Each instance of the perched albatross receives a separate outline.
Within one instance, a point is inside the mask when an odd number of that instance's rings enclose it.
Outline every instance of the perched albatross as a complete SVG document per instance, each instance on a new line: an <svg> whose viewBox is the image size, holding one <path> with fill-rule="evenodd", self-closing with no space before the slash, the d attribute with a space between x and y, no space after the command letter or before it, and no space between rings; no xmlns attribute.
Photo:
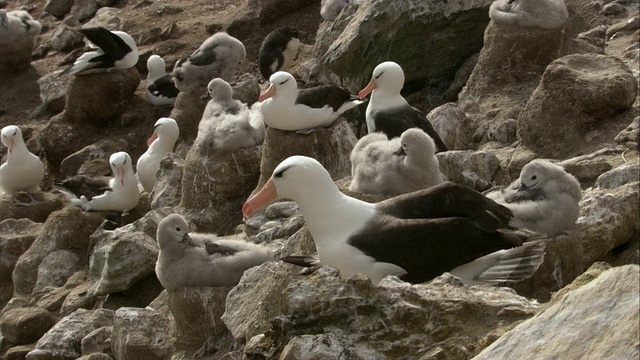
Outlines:
<svg viewBox="0 0 640 360"><path fill-rule="evenodd" d="M30 190L37 189L44 175L44 166L41 160L27 149L20 128L14 125L5 126L1 131L1 142L8 148L7 161L0 166L0 190L11 196L13 202L18 205L27 206L37 202L32 196ZM20 191L27 191L31 201L30 203L25 203L18 200L16 196Z"/></svg>
<svg viewBox="0 0 640 360"><path fill-rule="evenodd" d="M486 196L510 209L514 215L508 224L516 228L524 228L552 236L558 235L570 229L579 217L580 209L579 203L582 197L581 187L577 179L572 175L566 172L562 167L544 159L535 159L522 168L519 179L515 180L508 188L487 191Z"/></svg>
<svg viewBox="0 0 640 360"><path fill-rule="evenodd" d="M8 11L0 9L0 44L9 44L19 39L24 36L37 36L40 32L42 27L40 23L32 18L32 17L28 12L21 10Z"/></svg>
<svg viewBox="0 0 640 360"><path fill-rule="evenodd" d="M244 46L241 41L231 36L224 32L218 32L205 40L201 46L188 57L177 62L171 75L173 78L176 86L180 91L187 92L191 92L197 88L206 86L211 79L218 77L230 82L236 71L238 64L246 58L246 51Z"/></svg>
<svg viewBox="0 0 640 360"><path fill-rule="evenodd" d="M298 91L295 78L289 73L283 71L279 71L270 76L270 87L260 95L259 101L264 103L261 108L264 116L264 122L269 126L277 129L291 131L305 130L320 127L328 127L344 112L364 102L356 97L351 95L347 90L336 85L322 85Z"/></svg>
<svg viewBox="0 0 640 360"><path fill-rule="evenodd" d="M179 90L176 88L171 76L166 73L165 64L164 60L158 55L153 55L148 58L147 65L148 73L146 85L146 99L152 104L158 106L174 106Z"/></svg>
<svg viewBox="0 0 640 360"><path fill-rule="evenodd" d="M108 72L128 69L132 67L137 63L139 55L137 46L134 39L128 34L122 31L110 31L102 27L78 29L89 41L90 47L96 50L87 52L80 56L70 68L66 72L73 74L80 75L101 72Z"/></svg>
<svg viewBox="0 0 640 360"><path fill-rule="evenodd" d="M265 128L259 103L255 104L250 108L239 100L233 99L233 89L224 79L216 78L209 82L207 92L202 98L210 98L206 106L198 127L198 134L194 144L202 149L203 154L212 151L231 151L246 147L251 147L262 143L265 135Z"/></svg>
<svg viewBox="0 0 640 360"><path fill-rule="evenodd" d="M130 156L125 152L117 152L110 156L109 161L114 177L105 182L105 177L95 178L87 177L79 178L75 177L68 181L56 184L54 187L59 191L66 195L73 205L80 206L86 211L127 211L132 209L137 206L140 195L134 173ZM92 194L83 193L77 190L88 190L92 189Z"/></svg>
<svg viewBox="0 0 640 360"><path fill-rule="evenodd" d="M298 204L316 245L320 262L337 268L346 279L357 273L367 275L375 284L388 275L395 275L406 281L417 283L428 281L441 274L462 267L463 271L458 272L464 281L471 282L479 281L491 283L506 281L519 281L533 274L542 261L545 246L542 241L525 242L535 236L529 233L504 229L512 215L510 210L488 199L473 189L449 182L423 190L399 196L374 204L355 199L340 192L323 166L314 159L302 156L291 156L278 165L264 187L244 204L243 213L247 218L278 196L294 199ZM514 259L512 251L520 253L521 257ZM484 256L483 261L471 263Z"/></svg>
<svg viewBox="0 0 640 360"><path fill-rule="evenodd" d="M438 152L446 151L447 147L424 114L408 103L400 93L404 83L405 77L402 68L395 62L388 61L380 64L374 69L371 81L357 94L361 99L372 93L366 111L366 120L368 132L383 132L390 138L398 137L407 129L417 127L426 132L434 141Z"/></svg>
<svg viewBox="0 0 640 360"><path fill-rule="evenodd" d="M412 128L404 131L400 138L389 139L383 133L374 133L364 136L357 142L350 155L352 166L352 180L349 186L350 191L376 194L397 195L419 190L442 183L444 180L439 168L439 163L435 154L435 145L432 139L423 131L417 128Z"/></svg>
<svg viewBox="0 0 640 360"><path fill-rule="evenodd" d="M273 255L269 249L246 241L230 239L218 239L215 234L188 233L189 226L185 219L179 214L172 214L160 221L157 232L157 240L160 249L155 269L160 282L168 290L174 290L182 287L199 286L232 286L237 285L245 270L263 263L272 259Z"/></svg>
<svg viewBox="0 0 640 360"><path fill-rule="evenodd" d="M156 182L156 175L161 161L167 154L172 152L179 135L179 130L177 122L173 119L169 118L161 118L155 122L153 134L147 141L148 150L139 157L136 166L136 172L141 185L146 192L151 192Z"/></svg>
<svg viewBox="0 0 640 360"><path fill-rule="evenodd" d="M271 75L278 71L286 71L290 68L293 61L298 52L300 44L299 33L297 29L289 27L283 27L275 30L268 34L261 46L259 53L259 60L258 60L260 72L264 79L268 80Z"/></svg>

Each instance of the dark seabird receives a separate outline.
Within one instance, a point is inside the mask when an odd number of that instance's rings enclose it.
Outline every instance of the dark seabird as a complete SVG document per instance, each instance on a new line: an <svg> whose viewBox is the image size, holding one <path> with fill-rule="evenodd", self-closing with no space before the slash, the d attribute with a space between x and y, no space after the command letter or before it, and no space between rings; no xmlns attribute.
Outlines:
<svg viewBox="0 0 640 360"><path fill-rule="evenodd" d="M285 27L273 31L264 39L259 52L259 67L262 77L267 81L272 74L278 71L286 71L290 68L293 61L298 52L300 44L299 33L297 29L289 27Z"/></svg>
<svg viewBox="0 0 640 360"><path fill-rule="evenodd" d="M152 104L158 106L174 106L179 91L176 87L171 76L166 73L164 60L158 55L152 55L147 62L148 75L146 85L146 99Z"/></svg>
<svg viewBox="0 0 640 360"><path fill-rule="evenodd" d="M134 40L128 33L121 31L110 31L102 27L78 29L90 42L89 46L95 50L91 51L85 53L78 58L70 69L64 72L79 75L100 72L107 72L119 70L125 70L135 66L138 60L138 50Z"/></svg>
<svg viewBox="0 0 640 360"><path fill-rule="evenodd" d="M402 195L377 203L368 203L348 196L339 191L324 167L314 159L302 156L292 156L280 163L261 191L247 201L242 208L244 216L249 217L278 196L292 199L297 202L316 245L320 262L337 268L343 277L348 278L355 274L365 274L376 284L387 275L395 275L408 282L417 283L428 281L447 271L462 276L462 281L491 283L522 280L533 274L543 260L544 241L531 241L536 235L529 232L505 229L512 215L511 211L487 198L471 188L448 182L424 190Z"/></svg>
<svg viewBox="0 0 640 360"><path fill-rule="evenodd" d="M417 127L423 130L434 140L438 152L446 151L447 147L424 114L408 103L400 93L405 79L403 70L397 63L389 61L380 64L374 69L372 78L368 85L358 93L358 97L363 98L372 93L366 112L366 120L368 132L383 132L390 138L398 137L407 129Z"/></svg>

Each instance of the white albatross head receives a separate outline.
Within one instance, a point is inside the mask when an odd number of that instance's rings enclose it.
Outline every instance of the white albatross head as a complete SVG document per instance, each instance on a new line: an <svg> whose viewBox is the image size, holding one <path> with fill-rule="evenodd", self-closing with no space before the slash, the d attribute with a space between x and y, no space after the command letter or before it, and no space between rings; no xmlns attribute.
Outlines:
<svg viewBox="0 0 640 360"><path fill-rule="evenodd" d="M270 85L266 91L261 94L259 98L259 103L269 98L273 97L277 95L283 97L291 97L295 100L297 93L297 83L294 77L290 73L283 71L278 71L270 76L269 81L270 81Z"/></svg>
<svg viewBox="0 0 640 360"><path fill-rule="evenodd" d="M404 73L399 64L391 61L380 63L374 70L371 79L367 86L358 93L358 96L362 99L375 90L380 90L388 93L391 95L399 95L404 85L405 78Z"/></svg>

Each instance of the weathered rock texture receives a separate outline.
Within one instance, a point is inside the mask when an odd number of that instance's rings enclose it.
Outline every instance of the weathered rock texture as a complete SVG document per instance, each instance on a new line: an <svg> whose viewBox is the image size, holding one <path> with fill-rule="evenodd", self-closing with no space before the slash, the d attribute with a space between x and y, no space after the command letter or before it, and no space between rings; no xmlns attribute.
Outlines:
<svg viewBox="0 0 640 360"><path fill-rule="evenodd" d="M7 44L3 43L0 49L0 73L6 72L10 73L24 70L30 66L34 44L34 37L30 36L23 36L17 40Z"/></svg>
<svg viewBox="0 0 640 360"><path fill-rule="evenodd" d="M0 319L0 329L4 338L13 344L19 345L32 343L36 341L50 329L56 322L56 318L49 312L43 308L35 307L30 307L26 308L18 308L5 312Z"/></svg>
<svg viewBox="0 0 640 360"><path fill-rule="evenodd" d="M555 61L548 66L539 85L518 118L518 137L523 144L543 156L563 157L585 149L586 144L595 150L601 146L601 136L614 137L626 124L612 126L611 117L630 108L636 99L638 91L638 82L626 65L619 59L611 56L592 54L569 55ZM560 139L557 134L563 134Z"/></svg>
<svg viewBox="0 0 640 360"><path fill-rule="evenodd" d="M602 358L633 359L639 357L640 339L638 324L640 297L637 289L640 278L638 265L628 265L605 271L593 281L567 294L559 301L530 319L525 321L493 343L475 358L476 360L505 358L518 359L530 358L533 353L538 358L584 358L595 359Z"/></svg>
<svg viewBox="0 0 640 360"><path fill-rule="evenodd" d="M115 359L138 359L142 360L163 359L171 359L173 340L171 334L171 323L167 316L155 310L149 309L125 307L121 307L115 312L111 337L111 342Z"/></svg>

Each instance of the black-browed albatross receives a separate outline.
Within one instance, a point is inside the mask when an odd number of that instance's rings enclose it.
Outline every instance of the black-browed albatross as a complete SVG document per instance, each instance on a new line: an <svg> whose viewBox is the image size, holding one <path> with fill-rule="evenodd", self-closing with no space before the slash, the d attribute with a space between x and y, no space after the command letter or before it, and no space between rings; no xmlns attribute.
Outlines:
<svg viewBox="0 0 640 360"><path fill-rule="evenodd" d="M292 199L297 202L316 245L320 262L337 268L346 279L357 273L367 275L375 284L388 275L395 275L406 281L417 283L428 281L448 271L463 267L456 275L466 277L462 280L471 283L478 281L490 283L521 280L533 274L543 260L544 244L541 240L524 243L536 236L531 233L503 229L513 214L510 210L488 199L473 189L449 182L423 190L399 196L374 204L355 199L340 192L323 166L314 159L302 156L291 156L278 165L262 190L243 204L243 214L248 217L279 196ZM483 261L471 262L489 254Z"/></svg>

